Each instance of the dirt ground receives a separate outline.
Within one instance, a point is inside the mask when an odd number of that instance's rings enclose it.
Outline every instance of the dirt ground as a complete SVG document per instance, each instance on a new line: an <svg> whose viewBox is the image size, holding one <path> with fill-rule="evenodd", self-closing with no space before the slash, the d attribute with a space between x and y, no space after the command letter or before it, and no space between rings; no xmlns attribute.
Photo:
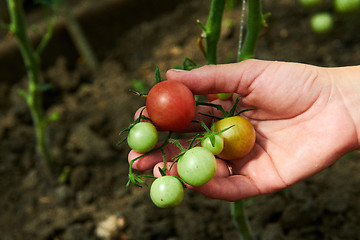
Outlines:
<svg viewBox="0 0 360 240"><path fill-rule="evenodd" d="M5 37L0 41L0 71L2 76L0 82L0 233L1 240L79 240L83 239L186 240L237 239L237 232L230 217L229 202L208 199L196 192L186 191L184 203L173 209L159 209L152 204L149 195L149 189L131 187L129 192L125 188L128 170L127 155L129 149L125 144L117 148L118 132L128 126L136 109L144 104L144 100L127 92L134 80L140 80L149 86L153 85L155 68L158 63L163 76L167 69L182 63L184 57L189 57L204 65L201 53L195 44L200 32L195 20L206 22L210 0L172 1L119 0L107 2L101 7L90 8L79 16L79 20L100 63L99 70L92 72L79 56L63 25L59 25L53 39L44 54L43 67L44 80L54 87L45 93L45 109L49 113L57 111L62 115L58 121L50 125L50 136L52 151L58 164L70 167L70 176L65 184L58 183L56 175L50 179L35 152L34 134L30 114L18 90L26 87L24 67L13 40ZM269 240L294 239L315 240L360 239L360 153L354 152L347 155L326 170L306 180L274 194L256 197L248 201L247 212L256 238ZM360 18L352 16L336 16L334 31L327 36L318 36L311 32L308 24L309 18L315 10L305 10L292 0L266 1L263 6L264 12L271 12L268 32L259 42L256 57L263 59L301 62L323 66L346 66L360 63ZM231 52L236 52L240 12L239 7L232 11L227 11L224 18L237 21L233 27L224 26L220 44L220 62L225 62ZM37 16L37 9L31 9L28 16ZM87 0L79 8L92 4L96 1ZM323 6L327 10L332 11L331 6Z"/></svg>

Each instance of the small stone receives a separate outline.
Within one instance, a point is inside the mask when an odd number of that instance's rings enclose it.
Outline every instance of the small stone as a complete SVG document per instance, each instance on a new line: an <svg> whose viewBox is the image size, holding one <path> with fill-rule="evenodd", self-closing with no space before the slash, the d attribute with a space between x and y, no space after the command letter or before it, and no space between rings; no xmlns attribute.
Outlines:
<svg viewBox="0 0 360 240"><path fill-rule="evenodd" d="M112 239L121 234L121 230L123 230L125 226L125 218L114 215L109 215L106 219L99 223L96 229L96 233L97 237L102 238L100 239L108 240Z"/></svg>

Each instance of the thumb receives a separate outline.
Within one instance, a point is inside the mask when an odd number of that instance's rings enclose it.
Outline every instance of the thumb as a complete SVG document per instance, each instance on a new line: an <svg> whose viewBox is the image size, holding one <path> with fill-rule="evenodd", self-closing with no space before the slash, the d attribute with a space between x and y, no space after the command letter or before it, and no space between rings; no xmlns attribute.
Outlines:
<svg viewBox="0 0 360 240"><path fill-rule="evenodd" d="M245 96L251 92L250 88L255 79L263 72L270 62L261 60L250 59L242 62L236 63L217 65L206 65L202 67L188 71L172 69L167 71L166 76L167 80L176 80L185 84L194 94L203 95L214 93L230 92L234 93L238 93Z"/></svg>

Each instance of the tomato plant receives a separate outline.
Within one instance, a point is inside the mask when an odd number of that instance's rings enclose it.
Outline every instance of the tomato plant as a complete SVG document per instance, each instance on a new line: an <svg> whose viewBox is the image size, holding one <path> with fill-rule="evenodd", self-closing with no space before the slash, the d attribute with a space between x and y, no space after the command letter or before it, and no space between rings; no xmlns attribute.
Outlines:
<svg viewBox="0 0 360 240"><path fill-rule="evenodd" d="M215 156L207 149L203 147L195 147L188 150L182 155L178 161L177 168L178 173L181 178L188 184L192 186L200 186L206 183L211 180L214 176L217 168Z"/></svg>
<svg viewBox="0 0 360 240"><path fill-rule="evenodd" d="M152 123L148 122L140 122L136 124L131 128L127 137L127 141L130 148L140 153L145 153L151 151L155 146L158 140L158 133L155 127Z"/></svg>
<svg viewBox="0 0 360 240"><path fill-rule="evenodd" d="M150 195L151 199L155 205L161 208L163 208L174 207L178 205L182 202L184 197L184 193L183 186L179 179L173 176L164 176L157 178L152 184L150 190Z"/></svg>
<svg viewBox="0 0 360 240"><path fill-rule="evenodd" d="M190 90L186 86L180 82L176 81L170 81L169 80L160 82L153 87L152 87L147 96L146 105L149 116L154 123L160 130L177 131L182 129L191 123L194 117L196 110L196 104L194 96Z"/></svg>
<svg viewBox="0 0 360 240"><path fill-rule="evenodd" d="M229 127L234 126L223 132L219 134L224 140L224 146L223 151L219 154L216 155L226 160L233 160L241 158L248 154L254 146L256 137L254 128L248 120L243 117L239 116L231 116L233 117L228 117L215 122L215 131L220 131Z"/></svg>

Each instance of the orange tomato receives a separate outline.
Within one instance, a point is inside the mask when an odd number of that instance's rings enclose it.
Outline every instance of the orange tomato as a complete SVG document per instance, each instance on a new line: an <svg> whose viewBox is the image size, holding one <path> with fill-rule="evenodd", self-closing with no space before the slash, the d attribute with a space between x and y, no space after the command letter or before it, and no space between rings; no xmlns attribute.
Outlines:
<svg viewBox="0 0 360 240"><path fill-rule="evenodd" d="M234 116L225 118L215 122L215 131L220 131L233 125L234 126L223 132L219 134L224 140L224 146L223 151L219 154L217 156L225 160L232 160L239 159L247 155L252 149L255 143L256 136L255 131L253 127L249 121L243 117L239 116Z"/></svg>

